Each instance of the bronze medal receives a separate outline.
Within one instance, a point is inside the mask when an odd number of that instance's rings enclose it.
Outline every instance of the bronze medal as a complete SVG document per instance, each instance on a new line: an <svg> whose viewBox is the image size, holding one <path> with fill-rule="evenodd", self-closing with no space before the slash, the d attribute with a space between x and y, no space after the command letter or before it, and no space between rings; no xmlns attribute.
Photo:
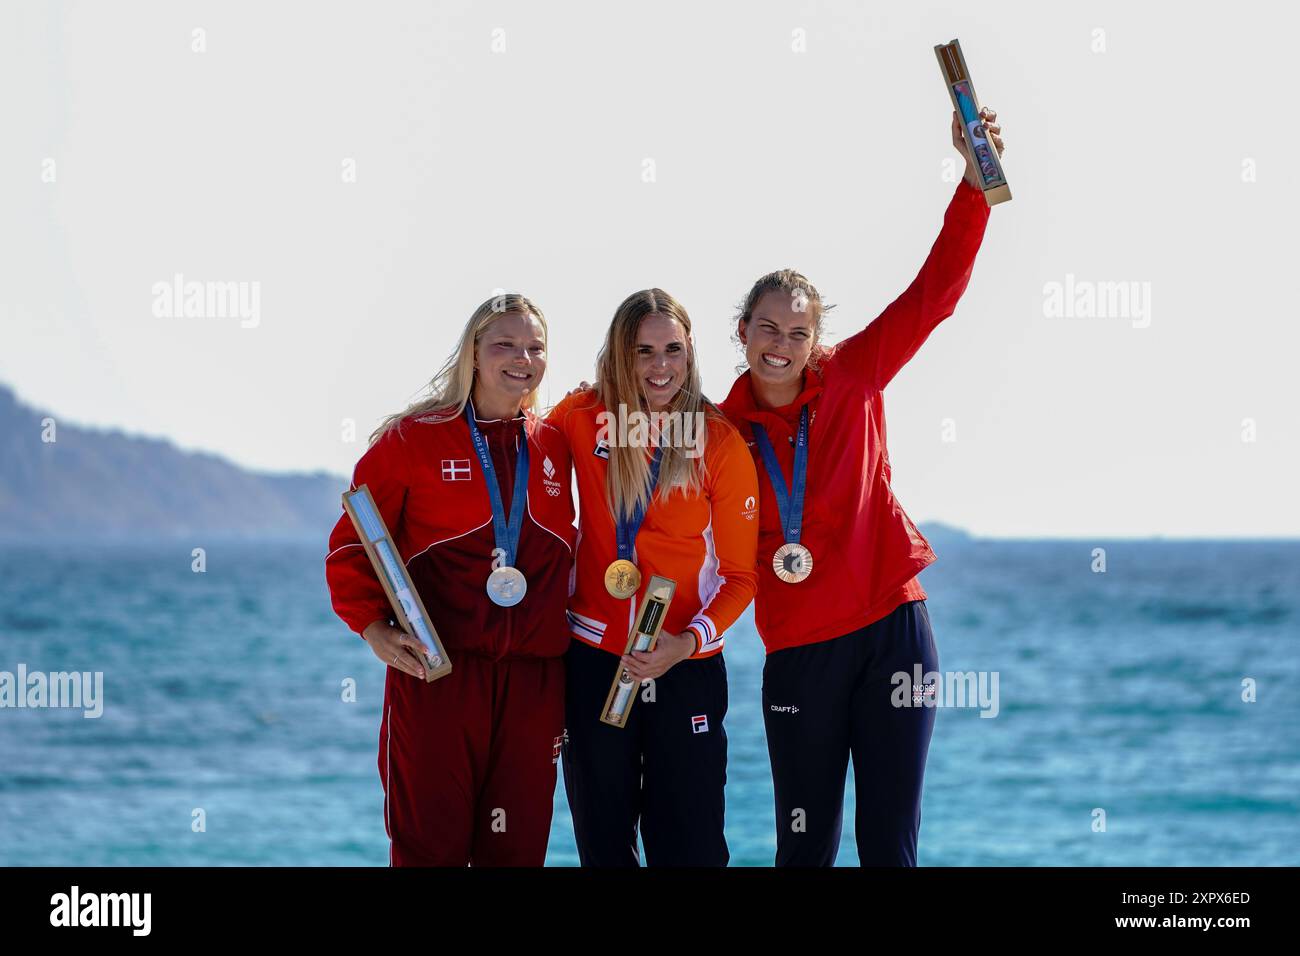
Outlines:
<svg viewBox="0 0 1300 956"><path fill-rule="evenodd" d="M798 583L808 578L813 568L813 558L808 548L800 543L788 542L777 549L773 556L773 568L778 578L787 583Z"/></svg>

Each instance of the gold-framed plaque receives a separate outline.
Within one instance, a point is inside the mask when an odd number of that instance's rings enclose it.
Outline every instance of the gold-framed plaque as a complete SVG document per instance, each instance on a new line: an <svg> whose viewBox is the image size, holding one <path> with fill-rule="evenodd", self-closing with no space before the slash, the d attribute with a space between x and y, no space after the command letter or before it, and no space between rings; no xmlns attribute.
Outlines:
<svg viewBox="0 0 1300 956"><path fill-rule="evenodd" d="M981 128L980 106L959 41L955 40L934 47L952 103L961 121L968 155L979 175L984 196L989 206L1012 199L1001 160L993 143L984 134Z"/></svg>
<svg viewBox="0 0 1300 956"><path fill-rule="evenodd" d="M656 643L675 592L675 581L656 575L651 577L646 587L643 599L629 634L625 655L634 651L652 651ZM601 722L617 727L624 727L636 698L637 683L620 664L599 718Z"/></svg>
<svg viewBox="0 0 1300 956"><path fill-rule="evenodd" d="M344 510L350 517L401 627L423 645L425 680L431 682L452 672L452 664L393 541L366 485L362 484L354 491L345 492L342 497Z"/></svg>

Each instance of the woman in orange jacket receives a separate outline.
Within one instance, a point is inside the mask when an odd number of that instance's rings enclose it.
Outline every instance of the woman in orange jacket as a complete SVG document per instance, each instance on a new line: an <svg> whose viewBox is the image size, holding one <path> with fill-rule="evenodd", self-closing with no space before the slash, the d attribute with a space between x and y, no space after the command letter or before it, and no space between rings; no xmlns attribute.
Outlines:
<svg viewBox="0 0 1300 956"><path fill-rule="evenodd" d="M734 426L702 395L687 312L663 290L649 289L631 295L618 307L599 356L596 386L571 393L546 417L568 440L579 488L579 523L574 585L567 616L575 640L566 655L566 740L562 767L582 865L636 866L638 825L648 865L725 865L729 858L723 831L726 737L722 723L728 705L723 635L754 596L757 537L757 476L752 460ZM651 576L673 579L677 586L654 651L624 655L630 628ZM612 682L623 667L641 687L624 727L600 721Z"/></svg>
<svg viewBox="0 0 1300 956"><path fill-rule="evenodd" d="M761 512L756 624L766 648L762 703L775 789L778 865L832 865L840 842L844 782L850 754L855 772L857 846L862 865L915 865L924 767L934 721L933 688L910 687L912 674L938 671L938 658L918 574L935 556L893 494L885 433L882 391L940 321L952 314L970 276L990 212L970 162L949 204L941 233L913 283L872 323L832 349L819 344L824 304L816 288L793 269L760 277L743 301L736 329L749 366L721 405L747 441L760 473ZM1002 144L995 112L983 110L984 127L1000 154ZM953 114L953 143L963 153L961 124Z"/></svg>

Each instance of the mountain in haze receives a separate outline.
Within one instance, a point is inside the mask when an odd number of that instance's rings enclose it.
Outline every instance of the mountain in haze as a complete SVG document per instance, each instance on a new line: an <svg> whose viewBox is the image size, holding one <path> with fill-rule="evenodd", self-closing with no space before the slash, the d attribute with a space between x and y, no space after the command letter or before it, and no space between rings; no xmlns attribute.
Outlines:
<svg viewBox="0 0 1300 956"><path fill-rule="evenodd" d="M42 442L42 412L19 403L11 389L0 384L0 540L180 538L314 539L323 543L341 513L340 494L351 485L348 477L323 473L268 474L252 472L210 453L180 451L169 441L81 427L57 420L56 442ZM966 532L948 525L926 522L919 527L936 548L972 540Z"/></svg>
<svg viewBox="0 0 1300 956"><path fill-rule="evenodd" d="M958 545L967 544L974 540L972 535L963 529L940 522L920 522L917 527L935 549Z"/></svg>
<svg viewBox="0 0 1300 956"><path fill-rule="evenodd" d="M42 420L47 414L19 403L12 390L0 384L0 539L116 539L200 536L257 539L317 538L322 544L341 513L340 495L351 484L348 478L323 472L278 474L254 473L211 453L181 451L169 441L81 427L56 419L55 442L42 441Z"/></svg>

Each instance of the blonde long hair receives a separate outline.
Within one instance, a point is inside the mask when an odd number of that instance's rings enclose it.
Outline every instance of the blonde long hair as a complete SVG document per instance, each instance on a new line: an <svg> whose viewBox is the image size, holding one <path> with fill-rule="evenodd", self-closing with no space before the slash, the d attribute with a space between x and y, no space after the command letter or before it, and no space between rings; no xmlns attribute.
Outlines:
<svg viewBox="0 0 1300 956"><path fill-rule="evenodd" d="M646 317L657 313L677 321L685 332L687 356L687 377L665 411L691 417L690 422L708 421L708 416L721 417L721 411L703 395L691 330L691 321L684 307L664 290L654 288L630 294L616 310L597 360L596 392L607 410L616 417L619 404L632 411L650 412L635 372L639 326ZM650 464L642 448L610 442L607 476L607 501L613 515L631 516L638 503L648 509L650 498ZM699 493L707 474L703 452L707 439L707 426L698 437L698 457L688 457L684 448L664 445L658 485L664 499L672 492ZM705 419L695 417L703 411Z"/></svg>
<svg viewBox="0 0 1300 956"><path fill-rule="evenodd" d="M461 415L471 395L474 383L476 349L481 338L496 320L507 314L532 314L542 327L544 345L548 336L545 317L535 304L521 294L502 293L487 300L478 307L468 321L459 340L457 348L427 385L428 396L413 403L404 410L387 416L371 435L369 441L372 446L389 428L400 428L401 421L409 417L421 421L447 421ZM539 384L524 397L522 408L536 414L538 410L537 394Z"/></svg>

